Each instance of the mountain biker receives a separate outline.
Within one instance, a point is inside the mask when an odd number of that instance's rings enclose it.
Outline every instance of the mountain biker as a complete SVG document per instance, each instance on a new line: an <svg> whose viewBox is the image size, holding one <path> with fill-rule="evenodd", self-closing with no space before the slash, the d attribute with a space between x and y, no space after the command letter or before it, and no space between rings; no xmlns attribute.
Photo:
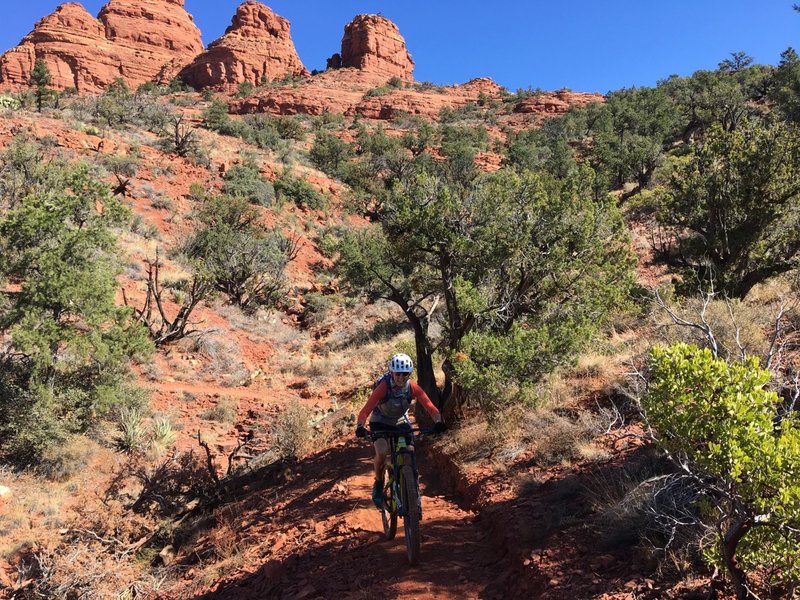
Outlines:
<svg viewBox="0 0 800 600"><path fill-rule="evenodd" d="M446 426L439 411L419 385L410 379L413 368L413 361L407 354L397 353L389 360L389 373L383 377L372 392L357 418L356 437L367 437L365 425L368 416L371 432L379 435L384 432L396 432L405 434L409 450L413 451L411 426L407 414L413 399L419 401L434 421L434 433L446 431ZM375 450L374 465L375 480L372 493L373 502L380 508L382 503L383 475L383 466L389 451L389 444L385 436L375 438L374 446Z"/></svg>

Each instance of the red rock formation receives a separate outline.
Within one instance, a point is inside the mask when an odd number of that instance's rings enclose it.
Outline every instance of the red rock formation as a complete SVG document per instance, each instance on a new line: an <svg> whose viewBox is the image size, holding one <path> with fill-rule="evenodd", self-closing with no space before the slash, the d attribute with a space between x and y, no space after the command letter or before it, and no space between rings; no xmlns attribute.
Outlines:
<svg viewBox="0 0 800 600"><path fill-rule="evenodd" d="M432 86L416 83L408 83L402 89L386 88L385 75L349 68L343 68L312 76L299 85L285 86L258 90L249 97L232 101L230 105L231 112L241 114L265 112L279 115L340 113L347 117L359 116L366 119L389 120L403 113L435 121L443 108L457 109L471 103L501 103L505 97L503 88L488 78L478 78L462 85L446 86ZM589 103L605 101L601 94L563 91L545 92L518 102L513 108L514 113L497 114L498 121L515 129L524 129L539 124L542 119L563 114L572 106L583 106ZM383 93L376 95L367 92L381 87Z"/></svg>
<svg viewBox="0 0 800 600"><path fill-rule="evenodd" d="M134 85L155 79L169 81L204 48L199 29L195 26L192 16L184 9L184 0L109 0L97 16L105 25L106 38L113 42L127 62L120 65L123 79Z"/></svg>
<svg viewBox="0 0 800 600"><path fill-rule="evenodd" d="M258 90L251 96L231 103L230 108L232 112L241 114L261 112L284 115L303 114L319 115L325 112L353 114L355 106L363 99L366 90L382 85L385 81L383 77L361 72L354 69L343 69L324 72L312 77L296 86L285 86Z"/></svg>
<svg viewBox="0 0 800 600"><path fill-rule="evenodd" d="M395 24L389 20L379 15L358 15L345 27L340 58L341 67L351 67L386 76L387 79L395 76L405 80L412 80L414 63L406 48L404 40ZM329 60L336 61L335 55Z"/></svg>
<svg viewBox="0 0 800 600"><path fill-rule="evenodd" d="M9 50L0 56L0 84L4 87L18 87L27 85L32 70L37 57L43 58L52 76L52 86L61 89L69 87L84 89L96 87L96 75L89 67L91 63L91 56L96 53L109 51L102 24L88 13L79 3L67 3L58 7L55 12L36 23L34 30L25 37L18 46Z"/></svg>
<svg viewBox="0 0 800 600"><path fill-rule="evenodd" d="M376 119L390 119L398 113L406 113L435 121L443 108L457 109L471 102L477 102L482 95L487 99L499 99L503 88L489 78L477 78L465 84L431 89L415 86L409 89L396 90L380 96L365 96L354 110L362 117Z"/></svg>
<svg viewBox="0 0 800 600"><path fill-rule="evenodd" d="M232 103L231 110L236 113L266 112L283 115L300 114L318 115L327 112L341 113L347 116L358 115L365 118L387 120L401 113L421 116L429 120L436 120L443 108L458 108L483 97L490 100L500 99L503 89L489 78L479 78L462 85L434 88L430 89L421 84L412 84L402 89L391 89L380 95L368 95L368 91L385 85L386 75L350 68L326 72L312 77L300 85L259 90L250 97Z"/></svg>
<svg viewBox="0 0 800 600"><path fill-rule="evenodd" d="M196 88L210 87L229 88L248 81L254 85L288 76L308 77L309 73L298 56L291 38L289 21L277 15L268 7L253 0L249 0L239 6L230 26L222 37L211 43L206 52L197 57L181 74L184 81Z"/></svg>
<svg viewBox="0 0 800 600"><path fill-rule="evenodd" d="M515 113L556 116L566 113L572 106L581 107L594 102L604 102L603 94L575 92L567 90L560 90L555 92L542 92L520 101L514 108Z"/></svg>
<svg viewBox="0 0 800 600"><path fill-rule="evenodd" d="M168 80L203 49L199 31L183 7L183 0L111 0L101 11L98 19L93 18L79 3L67 3L59 6L54 13L40 20L18 46L0 55L0 89L18 89L27 85L30 73L37 58L44 60L53 77L52 88L61 89L73 87L82 92L96 93L120 76L132 87L151 80Z"/></svg>

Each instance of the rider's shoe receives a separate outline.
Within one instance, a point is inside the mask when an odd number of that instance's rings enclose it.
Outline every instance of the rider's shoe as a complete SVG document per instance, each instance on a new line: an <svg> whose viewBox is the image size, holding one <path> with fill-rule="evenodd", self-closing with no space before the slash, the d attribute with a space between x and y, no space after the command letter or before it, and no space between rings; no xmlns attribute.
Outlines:
<svg viewBox="0 0 800 600"><path fill-rule="evenodd" d="M383 481L375 480L372 491L372 499L377 508L381 509L383 505Z"/></svg>

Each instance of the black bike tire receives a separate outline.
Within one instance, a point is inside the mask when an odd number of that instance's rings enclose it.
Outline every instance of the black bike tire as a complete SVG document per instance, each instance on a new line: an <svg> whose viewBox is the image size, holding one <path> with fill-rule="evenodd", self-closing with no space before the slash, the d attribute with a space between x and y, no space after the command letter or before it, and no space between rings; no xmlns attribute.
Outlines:
<svg viewBox="0 0 800 600"><path fill-rule="evenodd" d="M387 540L391 540L395 537L397 530L397 524L398 516L396 504L393 500L392 496L393 494L390 482L393 476L392 468L387 465L384 477L384 491L383 489L384 501L381 510L381 514L384 532Z"/></svg>
<svg viewBox="0 0 800 600"><path fill-rule="evenodd" d="M403 502L406 513L404 517L404 529L408 560L411 565L418 565L420 554L420 543L419 504L418 491L412 467L406 464L401 471L401 478Z"/></svg>

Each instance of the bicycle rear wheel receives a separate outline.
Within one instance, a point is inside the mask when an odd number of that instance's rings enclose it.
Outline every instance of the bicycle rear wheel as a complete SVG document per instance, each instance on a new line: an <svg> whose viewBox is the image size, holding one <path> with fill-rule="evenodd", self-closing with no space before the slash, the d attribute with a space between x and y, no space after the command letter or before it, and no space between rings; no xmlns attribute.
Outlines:
<svg viewBox="0 0 800 600"><path fill-rule="evenodd" d="M413 470L410 465L405 465L401 471L401 491L406 512L404 516L404 529L408 560L411 565L416 565L419 560L420 550L419 499L417 486Z"/></svg>
<svg viewBox="0 0 800 600"><path fill-rule="evenodd" d="M393 470L388 464L384 476L383 501L381 508L381 515L384 531L387 541L392 539L396 536L398 515L396 502L394 501L392 488L393 476Z"/></svg>

